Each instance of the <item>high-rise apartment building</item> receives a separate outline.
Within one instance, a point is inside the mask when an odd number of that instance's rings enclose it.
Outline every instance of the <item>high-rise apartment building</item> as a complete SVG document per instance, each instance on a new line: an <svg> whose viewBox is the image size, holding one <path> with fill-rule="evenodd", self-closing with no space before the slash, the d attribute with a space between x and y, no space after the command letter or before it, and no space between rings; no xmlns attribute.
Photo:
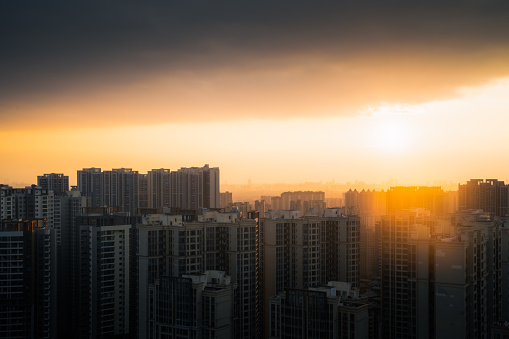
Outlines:
<svg viewBox="0 0 509 339"><path fill-rule="evenodd" d="M383 218L381 227L382 237L382 274L381 278L382 298L382 329L384 338L448 338L452 337L473 338L488 338L489 326L501 316L501 258L500 225L486 219L482 221L470 221L463 218L454 217L449 231L442 233L436 231L436 220L427 212L421 209L396 212Z"/></svg>
<svg viewBox="0 0 509 339"><path fill-rule="evenodd" d="M53 230L53 212L54 196L53 192L34 185L23 188L13 188L9 186L0 187L0 220L5 219L29 219L46 218L48 228Z"/></svg>
<svg viewBox="0 0 509 339"><path fill-rule="evenodd" d="M281 194L281 202L280 209L289 210L297 210L301 211L301 214L304 215L308 214L312 209L317 209L322 213L326 206L325 203L325 193L320 191L316 192L310 191L297 191L293 192L285 192Z"/></svg>
<svg viewBox="0 0 509 339"><path fill-rule="evenodd" d="M65 194L65 192L69 191L69 177L62 174L53 173L49 174L45 174L37 177L37 186L38 186L44 189L51 190L56 195L60 195Z"/></svg>
<svg viewBox="0 0 509 339"><path fill-rule="evenodd" d="M0 230L0 338L57 338L57 267L56 246L54 234L46 225L46 219L2 220Z"/></svg>
<svg viewBox="0 0 509 339"><path fill-rule="evenodd" d="M256 200L255 203L255 211L257 211L258 212L260 216L264 216L265 214L266 209L266 205L265 200L260 200L262 201Z"/></svg>
<svg viewBox="0 0 509 339"><path fill-rule="evenodd" d="M227 191L225 192L221 192L220 195L220 203L219 207L222 208L226 208L231 204L233 204L233 199L232 192Z"/></svg>
<svg viewBox="0 0 509 339"><path fill-rule="evenodd" d="M203 197L204 201L203 208L220 208L220 185L219 168L211 168L207 163L203 168L204 188L204 192Z"/></svg>
<svg viewBox="0 0 509 339"><path fill-rule="evenodd" d="M76 225L76 217L82 214L82 208L86 206L86 198L81 196L81 192L73 190L64 195L54 197L54 226L58 256L58 275L58 293L59 291L58 308L59 320L58 325L59 337L69 337L73 335L72 321L73 303L73 295L79 292L79 283L73 279L73 268L75 253L79 247L79 230Z"/></svg>
<svg viewBox="0 0 509 339"><path fill-rule="evenodd" d="M288 289L274 297L270 298L269 331L269 338L328 338L332 339L343 338L361 339L369 337L369 306L365 300L345 298L332 285L339 282L330 282L328 286L304 289Z"/></svg>
<svg viewBox="0 0 509 339"><path fill-rule="evenodd" d="M170 169L154 169L148 172L148 191L149 207L154 208L172 207L171 198L171 173Z"/></svg>
<svg viewBox="0 0 509 339"><path fill-rule="evenodd" d="M350 189L345 195L345 213L351 215L359 215L363 217L367 215L378 216L384 215L404 209L417 208L424 208L431 212L431 215L444 216L457 210L451 192L444 192L440 186L394 186L386 191L365 190L359 191Z"/></svg>
<svg viewBox="0 0 509 339"><path fill-rule="evenodd" d="M263 218L259 220L258 233L258 303L259 313L264 317L259 320L267 338L268 332L269 298L273 297L289 288L296 289L303 289L323 285L330 281L340 281L349 282L355 287L359 287L359 252L360 236L359 232L360 222L357 216L343 216L334 209L328 209L323 216L317 217L309 216L303 217L290 213L280 213L280 218Z"/></svg>
<svg viewBox="0 0 509 339"><path fill-rule="evenodd" d="M140 193L139 188L140 182L139 173L129 168L112 169L111 171L103 171L99 168L85 168L77 173L77 183L78 189L87 199L87 206L92 207L100 207L107 206L118 207L125 212L133 214L136 213L139 206ZM145 202L148 198L148 187L142 183L144 190L142 190L142 200Z"/></svg>
<svg viewBox="0 0 509 339"><path fill-rule="evenodd" d="M134 215L139 207L139 176L138 171L134 171L130 168L122 168L118 169L113 169L110 171L103 171L102 201L105 206L119 206L125 212Z"/></svg>
<svg viewBox="0 0 509 339"><path fill-rule="evenodd" d="M404 209L417 208L423 208L429 211L431 215L439 216L443 216L452 211L446 210L446 203L447 201L445 192L438 186L396 186L390 188L387 192L387 213L393 213Z"/></svg>
<svg viewBox="0 0 509 339"><path fill-rule="evenodd" d="M150 198L149 191L149 178L148 174L139 174L138 177L138 191L139 189L138 198L138 207L141 208L149 208L150 206L150 201L149 203Z"/></svg>
<svg viewBox="0 0 509 339"><path fill-rule="evenodd" d="M338 338L338 307L339 301L337 297L331 295L330 291L324 291L308 289L293 289L289 288L284 291L269 299L269 338L329 338L333 339Z"/></svg>
<svg viewBox="0 0 509 339"><path fill-rule="evenodd" d="M77 171L77 185L78 189L84 197L87 197L87 206L92 207L98 207L105 206L102 199L103 183L103 179L101 169L92 167L94 168L86 168Z"/></svg>
<svg viewBox="0 0 509 339"><path fill-rule="evenodd" d="M509 185L504 184L504 182L494 179L488 179L484 180L480 179L472 179L463 185L459 184L458 193L458 210L481 209L485 212L489 213L493 216L506 216L509 212Z"/></svg>
<svg viewBox="0 0 509 339"><path fill-rule="evenodd" d="M456 211L456 192L444 192L439 186L394 186L386 191L364 190L360 191L354 190L350 190L345 193L345 206L344 213L351 215L358 215L361 219L361 261L360 266L362 278L368 281L375 279L378 275L375 258L379 254L374 251L378 246L376 237L375 225L380 222L382 216L404 209L417 208L423 208L429 210L431 215L439 216L443 217L451 213Z"/></svg>
<svg viewBox="0 0 509 339"><path fill-rule="evenodd" d="M86 168L78 172L78 189L87 199L87 206L92 207L118 207L124 212L134 215L141 208L159 208L170 207L178 209L197 210L201 208L219 208L219 168L211 168L207 164L203 167L182 168L171 173L169 169L154 169L145 174L141 174L129 168L114 169L110 171L103 171L99 168Z"/></svg>
<svg viewBox="0 0 509 339"><path fill-rule="evenodd" d="M149 286L154 283L156 279L164 276L177 277L184 275L199 275L206 271L223 271L231 277L231 282L236 285L234 292L234 315L232 324L234 338L254 338L256 334L256 222L252 220L237 220L235 213L219 213L215 212L204 216L197 222L182 222L182 217L178 216L158 215L149 215L143 218L143 222L136 225L136 237L138 241L137 258L138 274L139 338L152 338L154 328L149 326L149 321L154 318L150 315L149 301Z"/></svg>
<svg viewBox="0 0 509 339"><path fill-rule="evenodd" d="M172 207L195 210L201 208L220 208L219 183L219 168L210 168L207 164L203 167L180 168L174 175L172 186L175 185L176 189L172 189L172 193L171 201Z"/></svg>
<svg viewBox="0 0 509 339"><path fill-rule="evenodd" d="M231 278L221 271L206 271L201 275L183 275L179 277L164 276L157 279L150 287L150 301L149 305L151 317L150 322L150 338L219 338L230 339L235 338L234 333L234 303L236 284L231 282Z"/></svg>
<svg viewBox="0 0 509 339"><path fill-rule="evenodd" d="M131 218L120 216L84 216L79 216L76 224L79 229L79 247L75 252L77 257L74 264L76 279L74 309L73 313L75 334L82 338L125 336L129 334L129 321L130 291L129 287L130 259L130 238Z"/></svg>

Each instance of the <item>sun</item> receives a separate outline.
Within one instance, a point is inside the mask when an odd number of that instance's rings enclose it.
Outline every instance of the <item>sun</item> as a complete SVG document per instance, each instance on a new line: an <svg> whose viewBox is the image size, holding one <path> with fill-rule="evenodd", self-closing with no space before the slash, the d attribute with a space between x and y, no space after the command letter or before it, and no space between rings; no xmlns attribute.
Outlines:
<svg viewBox="0 0 509 339"><path fill-rule="evenodd" d="M383 121L378 123L375 129L373 144L376 149L385 153L395 154L399 154L407 152L410 150L412 142L411 128L401 121L393 120Z"/></svg>

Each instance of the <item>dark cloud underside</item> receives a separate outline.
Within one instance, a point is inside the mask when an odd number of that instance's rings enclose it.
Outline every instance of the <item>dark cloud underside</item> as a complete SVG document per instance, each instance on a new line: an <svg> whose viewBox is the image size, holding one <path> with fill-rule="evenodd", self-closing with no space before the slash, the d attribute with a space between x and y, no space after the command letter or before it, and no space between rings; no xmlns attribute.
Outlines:
<svg viewBox="0 0 509 339"><path fill-rule="evenodd" d="M73 114L111 114L115 119L114 107L127 103L134 111L123 113L128 123L138 121L135 111L150 102L155 113L145 112L145 122L241 117L284 117L290 114L305 116L313 113L324 115L354 113L360 106L385 101L417 102L449 95L458 87L478 84L509 74L509 4L505 2L450 2L380 1L373 3L290 1L181 1L36 2L14 1L0 3L0 116L4 122L37 117L39 106L43 115L54 113L53 119L73 105L87 107L93 111L76 109ZM222 111L223 115L210 115L211 111ZM130 93L129 97L122 99L122 93ZM188 111L185 117L178 113ZM295 99L298 105L289 104Z"/></svg>

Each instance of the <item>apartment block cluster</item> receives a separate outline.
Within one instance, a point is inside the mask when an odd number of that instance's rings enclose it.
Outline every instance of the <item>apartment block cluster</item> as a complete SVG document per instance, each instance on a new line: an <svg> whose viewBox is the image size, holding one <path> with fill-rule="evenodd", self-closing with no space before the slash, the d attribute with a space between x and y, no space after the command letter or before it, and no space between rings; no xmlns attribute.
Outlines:
<svg viewBox="0 0 509 339"><path fill-rule="evenodd" d="M310 191L285 192L278 196L261 196L261 199L256 201L252 204L248 202L233 202L232 193L227 191L228 192L220 193L220 207L230 209L234 208L244 215L253 210L260 212L262 216L265 211L274 210L296 210L301 212L301 215L319 215L323 214L326 208L325 197L325 193L321 191L316 192Z"/></svg>
<svg viewBox="0 0 509 339"><path fill-rule="evenodd" d="M483 338L504 334L509 316L509 232L507 211L508 185L496 180L471 180L454 192L444 192L438 187L393 187L386 192L350 191L345 194L345 206L326 206L324 192L285 192L279 197L263 197L254 203L234 202L231 194L219 192L219 169L206 166L173 171L160 169L143 174L127 169L104 171L94 167L77 172L78 186L69 190L69 178L62 174L48 174L38 177L38 184L22 188L0 185L0 338L11 338L404 338L437 338L450 337Z"/></svg>
<svg viewBox="0 0 509 339"><path fill-rule="evenodd" d="M77 172L77 188L87 199L87 205L91 207L118 207L119 211L135 213L141 208L170 208L192 210L203 208L219 208L219 168L212 168L207 165L203 167L182 168L175 171L168 169L153 169L146 174L142 174L129 168L113 169L109 171L103 171L99 168L86 168Z"/></svg>

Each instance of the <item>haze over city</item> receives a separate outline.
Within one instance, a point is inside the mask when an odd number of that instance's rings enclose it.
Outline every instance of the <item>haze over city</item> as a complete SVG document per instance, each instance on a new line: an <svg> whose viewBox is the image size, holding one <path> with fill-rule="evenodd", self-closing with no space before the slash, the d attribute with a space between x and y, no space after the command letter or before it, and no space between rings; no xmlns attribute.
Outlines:
<svg viewBox="0 0 509 339"><path fill-rule="evenodd" d="M231 184L252 183L351 182L357 180L376 184L395 179L403 185L432 184L436 179L460 183L474 177L507 179L509 142L506 131L509 84L508 4L500 1L476 2L415 2L385 1L370 5L339 2L240 2L226 1L202 2L152 2L148 5L133 1L71 3L58 1L47 3L21 1L1 4L2 52L0 56L0 155L3 159L0 179L5 183L32 183L38 174L56 172L70 173L85 167L117 168L130 167L145 172L153 168L177 168L207 163L222 168L221 182Z"/></svg>

